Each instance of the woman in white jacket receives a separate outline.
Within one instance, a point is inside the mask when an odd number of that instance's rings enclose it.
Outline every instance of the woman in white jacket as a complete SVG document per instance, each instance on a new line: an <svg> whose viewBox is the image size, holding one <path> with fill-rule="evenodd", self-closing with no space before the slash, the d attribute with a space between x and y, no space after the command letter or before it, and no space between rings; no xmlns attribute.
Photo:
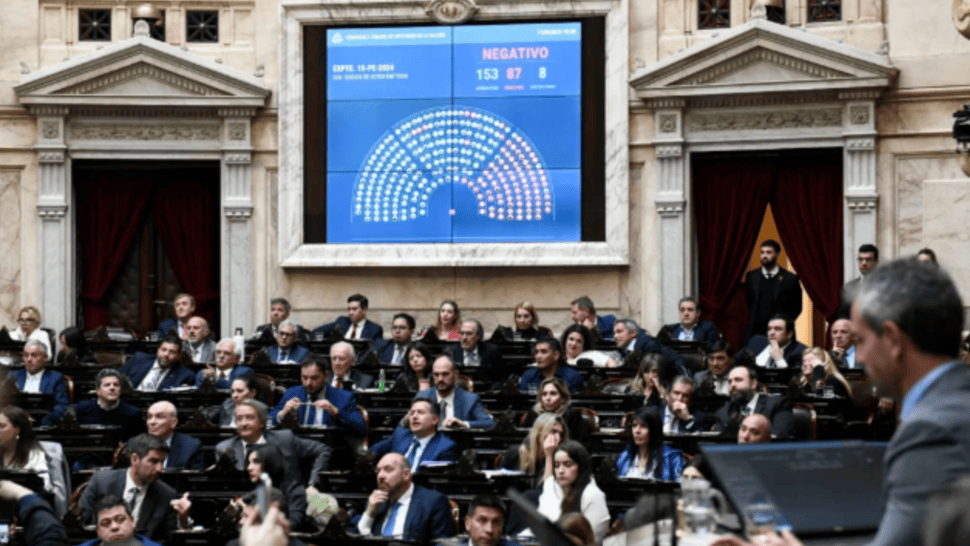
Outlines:
<svg viewBox="0 0 970 546"><path fill-rule="evenodd" d="M538 511L550 520L556 522L563 513L579 512L588 520L594 532L597 543L601 542L609 526L610 518L606 503L605 495L592 478L592 466L589 453L581 443L572 440L561 443L555 452L553 474L544 480L540 497Z"/></svg>

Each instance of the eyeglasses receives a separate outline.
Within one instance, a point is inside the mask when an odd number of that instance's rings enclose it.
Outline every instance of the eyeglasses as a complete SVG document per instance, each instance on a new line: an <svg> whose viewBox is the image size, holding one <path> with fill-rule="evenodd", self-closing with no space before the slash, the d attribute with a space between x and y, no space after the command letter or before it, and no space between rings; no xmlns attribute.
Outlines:
<svg viewBox="0 0 970 546"><path fill-rule="evenodd" d="M393 327L392 325L392 330L397 331L405 331L409 329L407 326L394 325Z"/></svg>
<svg viewBox="0 0 970 546"><path fill-rule="evenodd" d="M37 321L36 319L28 318L22 318L17 320L17 322L22 324L29 323L36 323Z"/></svg>
<svg viewBox="0 0 970 546"><path fill-rule="evenodd" d="M279 337L287 338L294 337L297 335L295 333L287 332L280 332L278 333Z"/></svg>

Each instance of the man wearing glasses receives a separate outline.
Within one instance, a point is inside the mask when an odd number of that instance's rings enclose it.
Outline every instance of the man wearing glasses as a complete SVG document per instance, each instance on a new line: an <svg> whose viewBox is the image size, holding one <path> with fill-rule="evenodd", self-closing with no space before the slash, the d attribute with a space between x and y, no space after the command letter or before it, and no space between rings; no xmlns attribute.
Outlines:
<svg viewBox="0 0 970 546"><path fill-rule="evenodd" d="M278 327L277 341L277 345L269 348L269 354L270 360L274 363L301 363L308 357L310 353L309 349L296 344L296 325L292 322L288 320L283 320Z"/></svg>

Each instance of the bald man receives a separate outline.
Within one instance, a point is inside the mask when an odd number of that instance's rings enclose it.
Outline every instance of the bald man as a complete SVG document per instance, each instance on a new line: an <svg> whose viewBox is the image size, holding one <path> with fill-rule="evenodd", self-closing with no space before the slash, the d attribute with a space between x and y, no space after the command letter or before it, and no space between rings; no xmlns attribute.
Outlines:
<svg viewBox="0 0 970 546"><path fill-rule="evenodd" d="M434 540L454 536L455 532L450 516L451 511L447 498L436 491L413 485L411 471L406 458L398 453L388 453L381 458L377 466L377 489L372 492L368 499L366 510L358 523L358 531L364 536L398 537L422 543L429 543Z"/></svg>
<svg viewBox="0 0 970 546"><path fill-rule="evenodd" d="M202 317L194 316L188 319L185 327L186 339L183 345L183 350L192 357L193 362L198 363L208 363L215 362L216 344L210 337L210 332L208 322Z"/></svg>
<svg viewBox="0 0 970 546"><path fill-rule="evenodd" d="M151 405L148 409L146 423L148 433L165 442L170 448L162 467L168 469L204 470L203 452L201 442L193 437L174 431L178 423L177 410L173 404L167 401L160 401Z"/></svg>
<svg viewBox="0 0 970 546"><path fill-rule="evenodd" d="M738 444L759 443L769 443L771 440L771 424L764 415L755 413L746 417L742 422L738 432Z"/></svg>
<svg viewBox="0 0 970 546"><path fill-rule="evenodd" d="M857 364L855 357L855 343L851 321L847 319L837 319L830 327L830 331L832 339L833 345L831 352L836 359L839 366L849 368L861 368L862 364Z"/></svg>

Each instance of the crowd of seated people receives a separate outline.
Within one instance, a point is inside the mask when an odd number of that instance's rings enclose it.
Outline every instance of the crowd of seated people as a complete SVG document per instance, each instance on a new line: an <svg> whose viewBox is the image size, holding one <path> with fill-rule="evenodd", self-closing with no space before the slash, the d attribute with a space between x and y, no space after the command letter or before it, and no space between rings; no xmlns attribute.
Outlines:
<svg viewBox="0 0 970 546"><path fill-rule="evenodd" d="M754 332L738 355L709 321L701 321L697 299L685 296L679 303L680 323L669 325L656 338L631 319L599 315L588 296L571 302L571 324L557 337L540 323L534 304L525 300L513 307L512 323L487 340L481 321L460 314L457 302L447 300L440 305L435 324L419 330L413 315L395 313L387 340L382 325L367 318L369 300L359 293L348 297L347 315L310 330L291 319L289 302L282 298L271 299L270 322L259 326L245 348L234 338L214 340L192 297L182 293L174 302L175 316L150 337L147 351L133 352L119 368L101 368L91 382L94 398L75 390L77 401L68 399L65 375L47 366L51 347L36 334L40 312L28 307L20 314L23 368L10 374L19 392L50 395L50 407L41 424L57 428L68 417L81 425L114 427L127 447L127 469L105 470L98 460L82 457L69 461L75 470L98 468L81 502L84 515L94 521L100 497L115 495L129 504L136 529L150 540L164 540L192 524L192 491L175 491L158 476L181 469L204 471L222 456L255 483L265 471L287 501L289 528L308 530L307 497L340 448L303 433L318 427L364 441L354 458L373 457L378 489L356 511L362 515L352 530L364 535L411 537L420 541L457 533L450 519L442 523L440 492L412 484L411 477L436 465L457 463L465 446L504 419L522 434L501 449L495 466L524 474L540 513L554 521L573 513L582 515L599 541L609 525L608 492L594 477L594 461L611 456L617 477L678 482L691 455L679 439L695 434L720 434L718 441L746 443L799 439L791 402L829 397L854 405L851 378L861 379L849 320L832 323L832 349L805 346L795 339L794 318L777 311L767 314L765 331ZM51 460L37 444L29 422L16 409L0 411L0 447L4 467L36 470L43 476ZM177 407L166 395L192 388L224 393L208 420L226 435L212 450L180 428L194 407ZM62 331L55 367L96 366L98 347L75 326ZM487 545L496 526L509 522L504 508L484 504L470 507L464 527ZM878 412L865 416L885 434L893 410L880 403ZM703 366L692 368L680 352L685 347L704 352ZM610 453L592 450L607 434L624 438ZM608 376L623 382L619 391L600 390ZM586 407L594 397L609 400L598 412ZM298 376L273 374L273 368L299 370ZM392 416L375 428L376 414ZM406 398L406 407L388 402ZM599 427L609 413L612 425ZM759 309L759 320L773 309Z"/></svg>

